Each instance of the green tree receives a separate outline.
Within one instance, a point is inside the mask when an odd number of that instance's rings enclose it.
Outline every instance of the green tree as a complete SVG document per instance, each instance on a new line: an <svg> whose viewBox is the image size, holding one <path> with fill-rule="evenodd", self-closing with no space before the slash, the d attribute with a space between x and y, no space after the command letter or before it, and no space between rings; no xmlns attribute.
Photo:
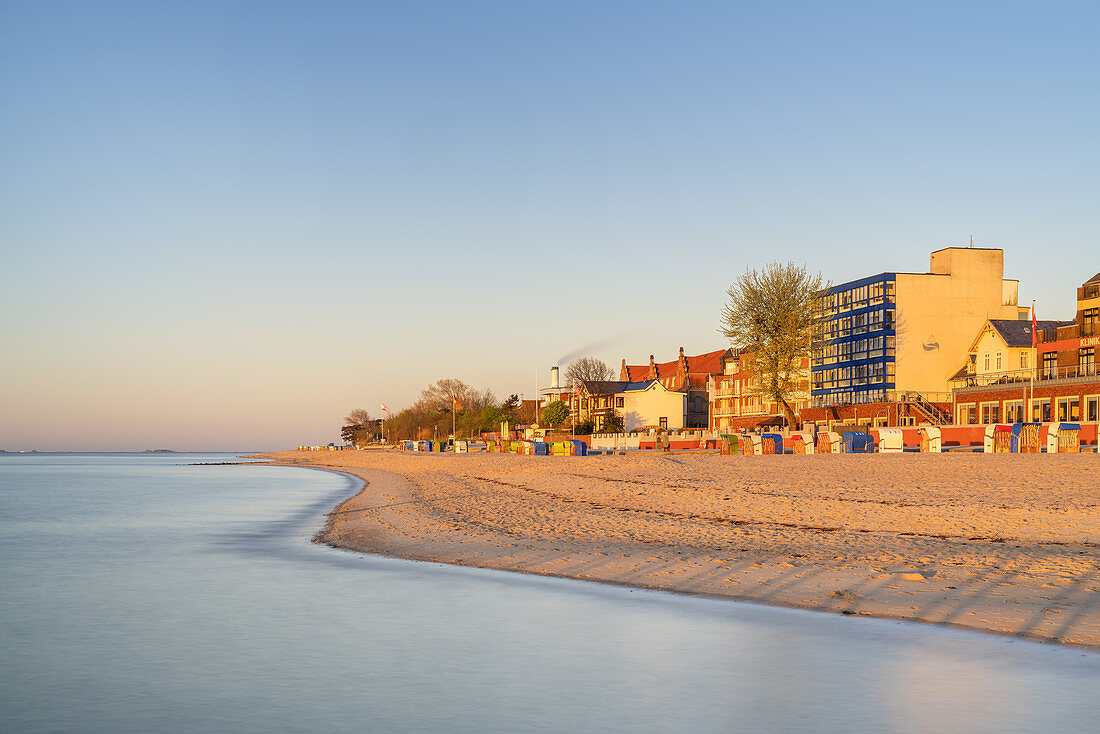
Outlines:
<svg viewBox="0 0 1100 734"><path fill-rule="evenodd" d="M610 409L601 419L600 427L599 429L601 433L623 433L624 421L622 416L617 413L614 409Z"/></svg>
<svg viewBox="0 0 1100 734"><path fill-rule="evenodd" d="M357 425L344 425L340 431L341 438L346 443L354 443L358 434L362 427Z"/></svg>
<svg viewBox="0 0 1100 734"><path fill-rule="evenodd" d="M727 290L728 300L721 312L719 330L733 345L750 351L749 364L758 381L752 392L780 405L789 425L795 427L796 419L790 403L795 397L807 394L809 383L807 364L817 335L815 317L827 287L820 274L809 274L805 265L769 263L761 270L747 270Z"/></svg>
<svg viewBox="0 0 1100 734"><path fill-rule="evenodd" d="M543 409L540 420L543 426L556 426L561 424L568 420L569 416L569 410L567 404L563 401L558 400L550 403Z"/></svg>

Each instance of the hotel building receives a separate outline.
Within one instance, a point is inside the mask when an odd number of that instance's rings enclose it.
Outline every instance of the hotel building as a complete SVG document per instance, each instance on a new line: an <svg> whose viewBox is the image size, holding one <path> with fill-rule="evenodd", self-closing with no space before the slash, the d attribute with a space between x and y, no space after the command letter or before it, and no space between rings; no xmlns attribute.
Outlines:
<svg viewBox="0 0 1100 734"><path fill-rule="evenodd" d="M1017 306L1018 281L1003 278L1003 250L989 248L949 247L931 253L929 273L882 273L830 287L817 315L822 337L812 352L810 406L802 412L802 419L821 422L861 420L880 425L909 425L952 422L949 380L955 375L979 328L989 319L1027 319L1027 310Z"/></svg>
<svg viewBox="0 0 1100 734"><path fill-rule="evenodd" d="M956 422L960 424L980 424L1018 422L1081 421L1092 422L1100 420L1100 376L1095 355L1100 346L1100 273L1077 289L1076 315L1074 321L1054 322L1038 322L1035 347L1031 346L1030 328L1026 333L1026 348L1022 332L1031 322L1016 329L1021 354L1026 354L1027 364L1017 368L1015 359L1001 363L1006 369L998 369L997 342L991 340L987 325L975 340L977 351L972 368L960 371L952 381Z"/></svg>

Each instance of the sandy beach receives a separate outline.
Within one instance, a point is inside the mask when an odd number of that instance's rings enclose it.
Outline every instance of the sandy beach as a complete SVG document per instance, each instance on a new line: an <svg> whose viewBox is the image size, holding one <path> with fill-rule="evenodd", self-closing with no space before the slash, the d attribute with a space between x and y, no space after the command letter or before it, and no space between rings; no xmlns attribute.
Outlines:
<svg viewBox="0 0 1100 734"><path fill-rule="evenodd" d="M572 578L840 613L902 619L1100 648L1100 455L930 454L729 457L696 453L585 457L539 457L487 454L422 454L387 451L281 452L257 455L277 463L343 471L366 480L363 491L336 507L317 540L336 547L406 558Z"/></svg>

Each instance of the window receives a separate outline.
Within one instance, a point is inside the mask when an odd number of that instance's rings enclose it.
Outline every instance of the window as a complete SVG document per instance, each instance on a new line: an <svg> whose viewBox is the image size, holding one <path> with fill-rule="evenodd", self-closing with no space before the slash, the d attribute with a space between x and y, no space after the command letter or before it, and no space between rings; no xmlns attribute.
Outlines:
<svg viewBox="0 0 1100 734"><path fill-rule="evenodd" d="M1047 352L1042 355L1042 377L1049 379L1057 376L1057 353L1052 351L1051 352Z"/></svg>
<svg viewBox="0 0 1100 734"><path fill-rule="evenodd" d="M1078 350L1078 375L1091 375L1095 373L1095 348L1083 348Z"/></svg>
<svg viewBox="0 0 1100 734"><path fill-rule="evenodd" d="M958 406L958 414L957 423L960 425L968 425L976 423L976 408L974 404L964 404Z"/></svg>
<svg viewBox="0 0 1100 734"><path fill-rule="evenodd" d="M1016 401L1006 401L1004 404L1005 422L1010 423L1023 422L1023 403L1021 399Z"/></svg>
<svg viewBox="0 0 1100 734"><path fill-rule="evenodd" d="M982 424L993 424L999 422L999 403L995 402L990 403L982 403L981 408Z"/></svg>
<svg viewBox="0 0 1100 734"><path fill-rule="evenodd" d="M995 357L995 370L1002 370L1002 351L997 351Z"/></svg>
<svg viewBox="0 0 1100 734"><path fill-rule="evenodd" d="M1057 401L1057 413L1059 421L1073 421L1075 422L1080 420L1079 407L1079 399L1075 397L1059 398Z"/></svg>
<svg viewBox="0 0 1100 734"><path fill-rule="evenodd" d="M1051 403L1050 399L1032 400L1032 422L1050 422L1051 418Z"/></svg>
<svg viewBox="0 0 1100 734"><path fill-rule="evenodd" d="M617 397L615 403L616 403L616 407L622 408L624 405L624 398L620 397Z"/></svg>
<svg viewBox="0 0 1100 734"><path fill-rule="evenodd" d="M1020 369L1027 369L1029 365L1028 364L1029 361L1027 352L1021 352L1019 356L1019 365Z"/></svg>
<svg viewBox="0 0 1100 734"><path fill-rule="evenodd" d="M983 361L984 363L984 371L990 371L991 367L990 366L990 353L985 353Z"/></svg>
<svg viewBox="0 0 1100 734"><path fill-rule="evenodd" d="M1085 420L1092 422L1100 420L1100 396L1086 396L1086 408L1085 412L1086 416Z"/></svg>
<svg viewBox="0 0 1100 734"><path fill-rule="evenodd" d="M663 417L659 418L659 427L665 429L667 429L668 425L668 421L667 417Z"/></svg>

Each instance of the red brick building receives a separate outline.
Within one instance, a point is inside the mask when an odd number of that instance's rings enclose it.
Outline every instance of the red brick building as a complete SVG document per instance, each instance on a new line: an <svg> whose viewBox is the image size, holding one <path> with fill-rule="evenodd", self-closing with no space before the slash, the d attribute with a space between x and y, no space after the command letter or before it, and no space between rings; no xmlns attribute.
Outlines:
<svg viewBox="0 0 1100 734"><path fill-rule="evenodd" d="M726 361L722 374L712 375L707 383L710 408L710 420L708 424L709 429L723 432L755 427L764 422L776 423L783 418L782 409L777 403L765 400L758 392L757 376L751 368L752 352L743 349ZM802 366L807 376L805 389L800 392L799 397L790 403L797 417L805 410L809 399L809 377L810 363L808 358L803 361Z"/></svg>
<svg viewBox="0 0 1100 734"><path fill-rule="evenodd" d="M1100 273L1077 288L1077 311L1074 321L1062 325L1036 330L1036 362L1022 379L1018 370L988 375L976 385L973 380L955 381L954 398L956 423L973 424L1005 422L1100 421L1100 376L1097 368L1096 353L1100 347Z"/></svg>

